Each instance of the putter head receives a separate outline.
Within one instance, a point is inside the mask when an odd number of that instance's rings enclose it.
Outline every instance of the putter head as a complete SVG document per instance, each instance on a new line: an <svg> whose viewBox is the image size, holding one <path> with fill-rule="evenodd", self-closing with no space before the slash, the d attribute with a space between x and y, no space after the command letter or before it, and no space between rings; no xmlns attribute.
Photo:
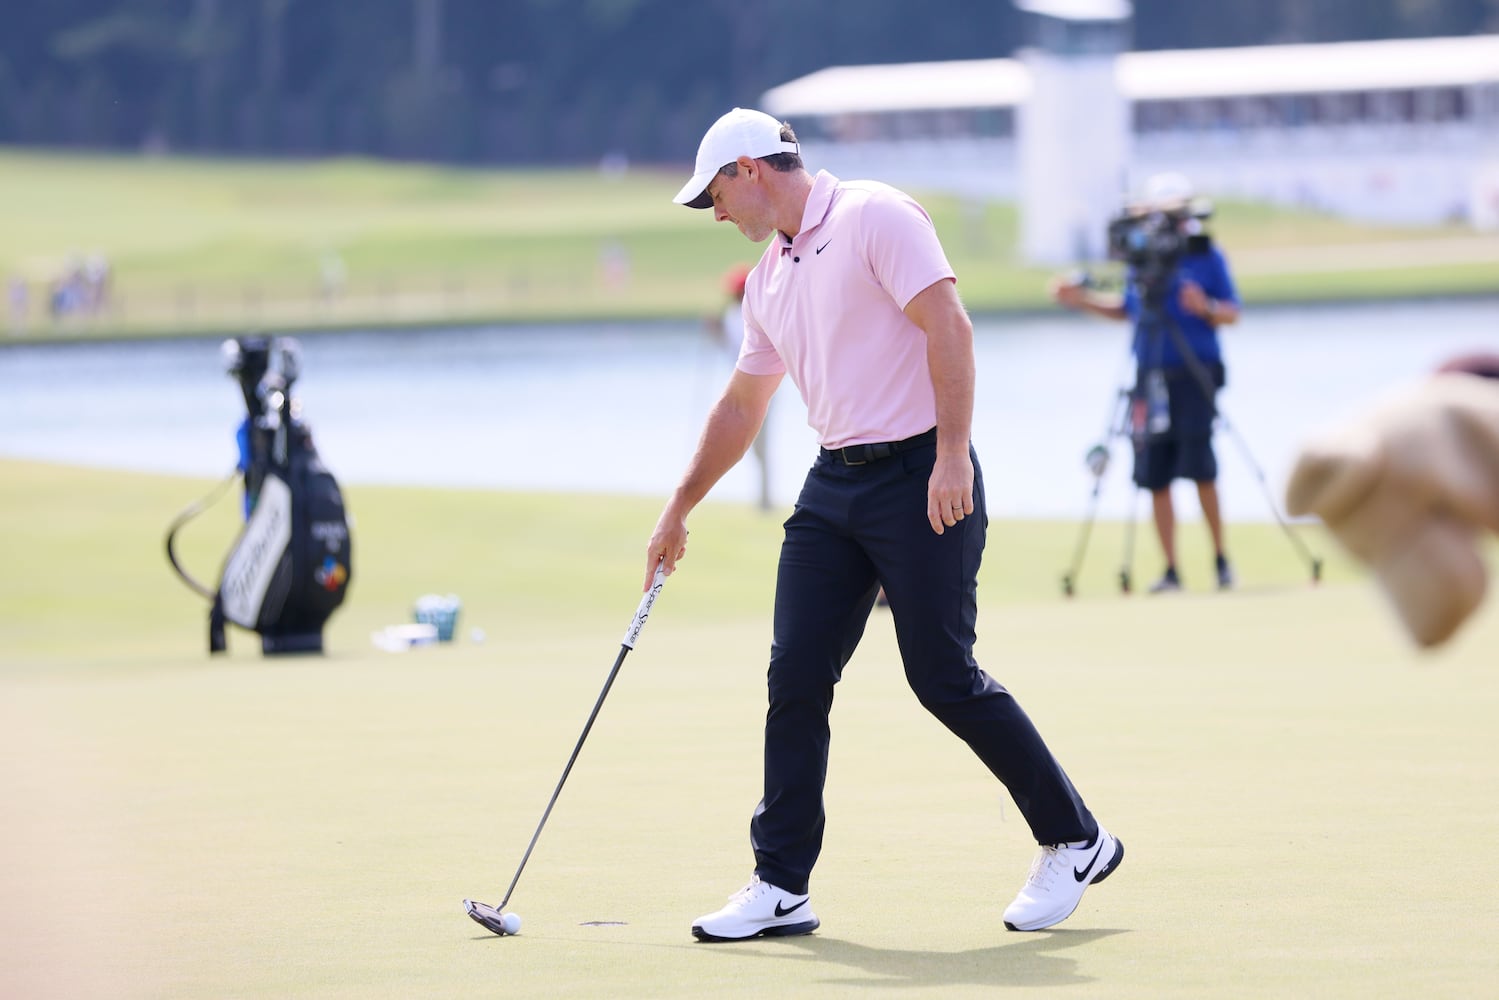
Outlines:
<svg viewBox="0 0 1499 1000"><path fill-rule="evenodd" d="M501 911L490 905L485 903L464 899L463 904L466 912L470 918L493 933L500 936L506 936Z"/></svg>

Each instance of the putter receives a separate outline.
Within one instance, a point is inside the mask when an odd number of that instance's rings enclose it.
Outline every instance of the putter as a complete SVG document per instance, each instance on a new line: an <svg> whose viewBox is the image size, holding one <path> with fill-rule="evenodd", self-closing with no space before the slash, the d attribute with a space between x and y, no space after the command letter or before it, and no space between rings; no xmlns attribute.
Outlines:
<svg viewBox="0 0 1499 1000"><path fill-rule="evenodd" d="M634 646L656 599L664 585L666 577L664 567L658 565L650 588L642 597L631 623L621 642L621 647L600 693L513 877L500 903L493 905L468 899L462 902L469 917L496 935L509 936L517 932L520 925L519 916L502 912L510 899L587 737L628 653Z"/></svg>

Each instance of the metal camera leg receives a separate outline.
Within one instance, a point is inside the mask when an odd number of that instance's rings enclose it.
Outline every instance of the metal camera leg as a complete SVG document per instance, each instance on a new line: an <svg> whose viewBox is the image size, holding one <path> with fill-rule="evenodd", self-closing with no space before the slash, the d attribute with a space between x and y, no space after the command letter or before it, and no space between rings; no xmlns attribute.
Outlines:
<svg viewBox="0 0 1499 1000"><path fill-rule="evenodd" d="M1110 463L1112 438L1125 435L1129 411L1129 390L1122 388L1116 392L1103 440L1088 450L1085 461L1093 478L1088 507L1069 567L1062 577L1063 596L1074 597L1078 577L1080 573L1095 520L1103 483Z"/></svg>
<svg viewBox="0 0 1499 1000"><path fill-rule="evenodd" d="M1129 514L1126 524L1123 559L1118 578L1121 593L1127 595L1132 592L1132 566L1136 516L1136 512L1140 490L1137 488L1131 499L1129 507Z"/></svg>

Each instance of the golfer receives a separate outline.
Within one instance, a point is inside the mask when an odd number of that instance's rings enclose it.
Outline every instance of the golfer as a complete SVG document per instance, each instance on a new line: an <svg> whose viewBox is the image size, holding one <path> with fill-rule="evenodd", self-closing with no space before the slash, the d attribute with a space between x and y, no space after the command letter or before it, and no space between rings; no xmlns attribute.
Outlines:
<svg viewBox="0 0 1499 1000"><path fill-rule="evenodd" d="M909 684L924 707L967 744L1010 792L1041 848L1024 887L1002 916L1011 930L1040 930L1070 916L1088 884L1103 880L1121 861L1124 847L1097 822L1019 704L975 663L976 583L987 527L981 472L969 440L975 379L971 323L956 293L954 276L929 217L915 201L893 187L805 170L793 129L760 112L736 108L716 121L702 138L693 175L674 200L734 224L751 242L771 241L745 284L744 340L735 369L707 419L698 447L649 538L646 585L660 564L669 574L686 553L689 513L750 447L781 379L788 374L802 395L822 446L787 522L779 561L768 684L763 795L749 827L755 875L724 907L693 922L693 935L711 941L810 933L820 925L809 903L809 879L822 846L830 712L835 684L860 641L878 589L885 587Z"/></svg>

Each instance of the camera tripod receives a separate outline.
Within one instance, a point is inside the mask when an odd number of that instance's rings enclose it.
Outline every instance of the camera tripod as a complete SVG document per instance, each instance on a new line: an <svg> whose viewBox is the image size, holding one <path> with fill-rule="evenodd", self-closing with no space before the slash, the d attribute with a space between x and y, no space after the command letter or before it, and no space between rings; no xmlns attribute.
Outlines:
<svg viewBox="0 0 1499 1000"><path fill-rule="evenodd" d="M1207 399L1213 411L1213 422L1227 432L1256 478L1272 514L1300 558L1307 565L1313 585L1321 580L1322 560L1313 555L1282 514L1260 466L1245 441L1215 399L1216 386L1213 375L1202 362L1164 306L1165 289L1154 283L1141 292L1143 311L1139 329L1146 342L1159 344L1162 333L1169 334L1185 364L1191 382ZM1148 370L1140 364L1133 387L1120 386L1114 396L1103 438L1087 452L1085 460L1093 479L1087 511L1074 550L1072 561L1062 578L1063 594L1068 597L1074 596L1086 552L1115 438L1128 438L1138 457L1148 443L1146 386L1141 385ZM1123 560L1116 579L1121 593L1131 594L1136 502L1141 489L1137 486L1126 521Z"/></svg>
<svg viewBox="0 0 1499 1000"><path fill-rule="evenodd" d="M1085 462L1093 478L1086 514L1074 550L1072 561L1062 580L1063 595L1070 597L1075 593L1077 575L1081 569L1095 519L1104 481L1112 456L1112 443L1115 438L1134 439L1133 424L1134 390L1122 386L1115 392L1104 434L1086 453ZM1132 562L1134 503L1131 503L1125 542L1125 556L1118 579L1122 593L1129 593L1132 588L1129 566Z"/></svg>

